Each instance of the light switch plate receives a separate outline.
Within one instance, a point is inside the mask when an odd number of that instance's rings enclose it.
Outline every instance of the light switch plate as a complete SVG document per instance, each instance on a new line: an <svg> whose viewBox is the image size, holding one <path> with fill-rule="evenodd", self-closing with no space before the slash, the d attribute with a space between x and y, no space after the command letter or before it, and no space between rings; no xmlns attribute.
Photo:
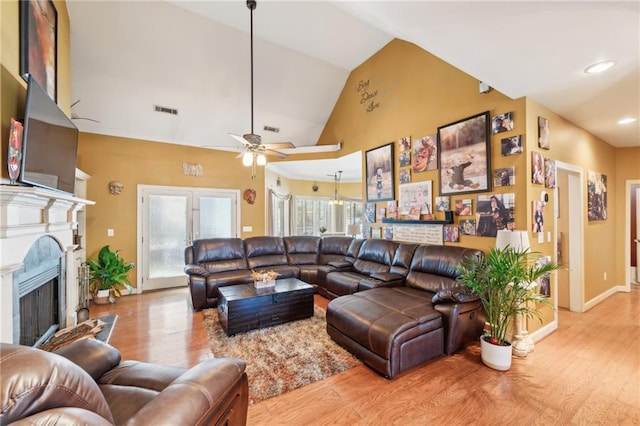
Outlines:
<svg viewBox="0 0 640 426"><path fill-rule="evenodd" d="M242 228L242 232L252 232L253 230L252 226L243 226Z"/></svg>

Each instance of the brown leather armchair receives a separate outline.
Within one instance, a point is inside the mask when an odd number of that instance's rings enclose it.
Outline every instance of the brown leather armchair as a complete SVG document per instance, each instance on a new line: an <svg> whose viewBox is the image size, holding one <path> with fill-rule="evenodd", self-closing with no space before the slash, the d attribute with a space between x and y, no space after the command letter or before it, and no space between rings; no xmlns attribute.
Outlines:
<svg viewBox="0 0 640 426"><path fill-rule="evenodd" d="M132 361L121 362L121 355L115 348L94 339L82 339L66 346L53 353L30 347L4 343L0 343L0 369L2 376L0 387L0 425L17 424L51 424L132 425L143 424L200 425L217 424L246 425L248 402L248 385L244 361L228 358L206 360L189 369Z"/></svg>

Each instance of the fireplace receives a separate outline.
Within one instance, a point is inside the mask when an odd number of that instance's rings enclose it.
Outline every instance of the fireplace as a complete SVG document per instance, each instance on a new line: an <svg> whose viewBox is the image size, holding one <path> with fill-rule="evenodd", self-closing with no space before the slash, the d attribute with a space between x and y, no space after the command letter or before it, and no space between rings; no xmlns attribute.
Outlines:
<svg viewBox="0 0 640 426"><path fill-rule="evenodd" d="M74 232L78 227L77 213L94 202L60 192L39 188L14 185L0 185L0 341L17 344L21 343L33 345L38 343L43 334L51 333L57 328L76 324L76 310L79 304L79 295L76 270L85 258L85 251L74 242Z"/></svg>
<svg viewBox="0 0 640 426"><path fill-rule="evenodd" d="M18 271L14 272L13 282L15 287L13 305L19 309L14 309L13 330L13 341L23 345L38 346L48 340L58 329L66 327L65 306L65 294L66 286L60 284L65 282L65 254L55 239L49 236L44 236L36 240L27 253L22 266Z"/></svg>

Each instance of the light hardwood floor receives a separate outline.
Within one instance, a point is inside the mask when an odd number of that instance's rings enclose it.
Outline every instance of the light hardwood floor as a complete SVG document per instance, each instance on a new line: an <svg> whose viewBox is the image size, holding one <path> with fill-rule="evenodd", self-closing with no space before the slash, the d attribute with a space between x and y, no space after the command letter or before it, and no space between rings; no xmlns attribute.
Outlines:
<svg viewBox="0 0 640 426"><path fill-rule="evenodd" d="M249 407L248 425L423 425L427 424L458 425L468 424L487 425L511 424L518 425L538 424L543 425L640 424L640 288L635 285L630 293L617 293L584 314L559 311L559 329L535 345L535 351L524 358L514 358L512 368L507 372L497 372L483 365L480 359L478 345L472 345L456 355L442 357L390 381L383 378L363 365L324 380ZM120 350L124 359L134 359L187 367L212 356L207 344L201 313L190 310L187 289L173 289L120 298L115 305L91 305L91 317L115 314L119 315L110 343ZM316 295L315 303L325 308L328 301Z"/></svg>

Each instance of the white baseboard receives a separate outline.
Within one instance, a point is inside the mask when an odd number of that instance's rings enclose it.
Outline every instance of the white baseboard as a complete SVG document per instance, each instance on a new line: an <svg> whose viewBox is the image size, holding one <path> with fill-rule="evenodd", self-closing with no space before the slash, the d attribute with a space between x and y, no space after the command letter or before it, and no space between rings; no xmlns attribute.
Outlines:
<svg viewBox="0 0 640 426"><path fill-rule="evenodd" d="M530 335L534 342L538 342L558 329L558 324L556 320L555 320L550 323L544 326L532 333Z"/></svg>
<svg viewBox="0 0 640 426"><path fill-rule="evenodd" d="M603 293L588 301L584 303L584 308L583 312L585 312L592 308L614 294L618 292L627 292L629 291L626 286L622 285L618 285L609 289Z"/></svg>

